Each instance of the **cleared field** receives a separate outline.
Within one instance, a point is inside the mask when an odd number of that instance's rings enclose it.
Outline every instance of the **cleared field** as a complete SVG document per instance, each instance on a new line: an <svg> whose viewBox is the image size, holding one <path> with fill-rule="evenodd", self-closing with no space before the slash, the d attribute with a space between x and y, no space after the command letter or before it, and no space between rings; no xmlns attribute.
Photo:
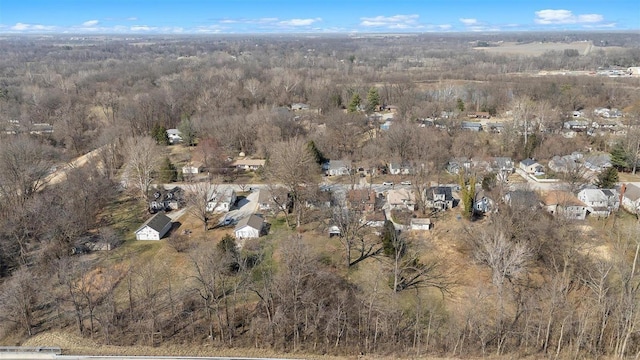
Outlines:
<svg viewBox="0 0 640 360"><path fill-rule="evenodd" d="M621 50L621 48L615 47L602 47L594 46L591 42L583 41L578 42L565 43L551 42L537 42L527 43L505 42L497 46L489 47L476 47L474 49L497 54L522 55L529 56L538 56L550 51L563 51L567 49L572 49L576 50L582 55L587 55L592 52L600 49L608 52L613 51Z"/></svg>

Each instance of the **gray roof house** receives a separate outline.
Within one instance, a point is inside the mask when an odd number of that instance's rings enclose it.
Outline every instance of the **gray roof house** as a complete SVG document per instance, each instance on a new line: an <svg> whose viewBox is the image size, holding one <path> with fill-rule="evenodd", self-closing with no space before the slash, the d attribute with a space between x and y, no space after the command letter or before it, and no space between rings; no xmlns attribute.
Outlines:
<svg viewBox="0 0 640 360"><path fill-rule="evenodd" d="M350 170L350 166L344 161L338 160L330 160L326 166L325 164L326 170L326 174L330 176L337 176L348 175Z"/></svg>
<svg viewBox="0 0 640 360"><path fill-rule="evenodd" d="M138 228L135 232L136 236L136 240L159 240L171 229L172 225L171 219L162 212L156 214L149 219Z"/></svg>
<svg viewBox="0 0 640 360"><path fill-rule="evenodd" d="M426 190L426 196L425 207L440 210L445 210L453 208L454 204L454 199L452 195L452 188L443 186L439 186L437 187L431 187Z"/></svg>
<svg viewBox="0 0 640 360"><path fill-rule="evenodd" d="M509 157L495 157L492 162L492 167L493 171L500 172L513 173L515 169L513 160Z"/></svg>
<svg viewBox="0 0 640 360"><path fill-rule="evenodd" d="M617 192L612 189L583 189L577 194L578 199L583 202L588 206L587 210L591 216L607 217L612 213L610 212L617 210L619 206L619 198Z"/></svg>
<svg viewBox="0 0 640 360"><path fill-rule="evenodd" d="M253 238L257 238L264 234L264 222L263 218L257 215L253 214L240 220L234 230L235 237L239 239Z"/></svg>
<svg viewBox="0 0 640 360"><path fill-rule="evenodd" d="M526 159L521 161L519 165L520 169L524 170L526 173L535 175L544 174L544 167L536 161L532 159Z"/></svg>
<svg viewBox="0 0 640 360"><path fill-rule="evenodd" d="M622 205L624 209L633 214L638 215L640 214L640 187L636 185L632 184L624 184L621 190L623 194L622 201L621 205Z"/></svg>
<svg viewBox="0 0 640 360"><path fill-rule="evenodd" d="M598 155L592 155L584 158L584 163L585 167L592 171L597 172L602 172L607 168L612 167L610 154L600 154Z"/></svg>

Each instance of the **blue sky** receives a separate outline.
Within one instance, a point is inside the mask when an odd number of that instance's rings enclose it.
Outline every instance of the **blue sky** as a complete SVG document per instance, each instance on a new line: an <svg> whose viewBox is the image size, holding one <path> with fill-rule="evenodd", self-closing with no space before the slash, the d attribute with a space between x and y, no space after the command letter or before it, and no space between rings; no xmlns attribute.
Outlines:
<svg viewBox="0 0 640 360"><path fill-rule="evenodd" d="M603 30L640 30L640 0L503 0L387 0L208 0L0 0L0 33L129 33L148 34L264 33L431 32L510 31Z"/></svg>

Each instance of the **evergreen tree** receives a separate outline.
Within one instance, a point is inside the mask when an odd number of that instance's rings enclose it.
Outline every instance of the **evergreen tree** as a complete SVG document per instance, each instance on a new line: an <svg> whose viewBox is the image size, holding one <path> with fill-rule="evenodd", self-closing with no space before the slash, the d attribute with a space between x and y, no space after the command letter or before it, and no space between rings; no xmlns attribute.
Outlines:
<svg viewBox="0 0 640 360"><path fill-rule="evenodd" d="M169 183L177 181L178 172L175 166L173 165L167 156L160 165L159 169L159 173L158 180L163 183Z"/></svg>
<svg viewBox="0 0 640 360"><path fill-rule="evenodd" d="M610 189L614 187L619 180L618 170L614 167L610 167L600 173L596 181L596 185L600 188L606 189Z"/></svg>
<svg viewBox="0 0 640 360"><path fill-rule="evenodd" d="M371 87L367 95L367 104L366 109L367 113L373 113L380 104L380 97L378 91L375 87Z"/></svg>
<svg viewBox="0 0 640 360"><path fill-rule="evenodd" d="M611 151L611 156L610 160L612 165L619 170L623 171L629 169L630 166L629 155L621 143L617 143Z"/></svg>
<svg viewBox="0 0 640 360"><path fill-rule="evenodd" d="M317 147L314 141L310 140L307 144L309 150L314 157L317 164L321 165L329 160L322 153Z"/></svg>
<svg viewBox="0 0 640 360"><path fill-rule="evenodd" d="M464 112L465 108L465 106L464 101L460 98L459 97L456 101L456 106L457 108L460 112Z"/></svg>
<svg viewBox="0 0 640 360"><path fill-rule="evenodd" d="M353 113L358 111L358 107L359 107L361 103L361 99L358 93L354 93L349 104L348 108L348 112Z"/></svg>
<svg viewBox="0 0 640 360"><path fill-rule="evenodd" d="M471 176L468 181L469 185L467 185L465 179L464 172L460 172L459 182L461 189L461 200L463 203L463 215L470 219L473 215L474 211L475 187L476 180L475 176Z"/></svg>
<svg viewBox="0 0 640 360"><path fill-rule="evenodd" d="M169 143L169 138L167 133L167 129L163 126L156 123L153 126L151 135L158 145L168 145Z"/></svg>

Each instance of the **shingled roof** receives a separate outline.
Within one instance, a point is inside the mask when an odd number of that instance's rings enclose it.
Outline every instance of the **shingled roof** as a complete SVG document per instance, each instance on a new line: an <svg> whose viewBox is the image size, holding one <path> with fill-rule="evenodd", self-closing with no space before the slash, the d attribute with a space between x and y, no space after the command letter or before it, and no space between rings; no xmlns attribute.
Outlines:
<svg viewBox="0 0 640 360"><path fill-rule="evenodd" d="M149 226L152 229L158 232L161 232L167 224L171 222L171 219L163 212L159 212L149 219L139 227L136 231L137 232L144 228L145 226Z"/></svg>

